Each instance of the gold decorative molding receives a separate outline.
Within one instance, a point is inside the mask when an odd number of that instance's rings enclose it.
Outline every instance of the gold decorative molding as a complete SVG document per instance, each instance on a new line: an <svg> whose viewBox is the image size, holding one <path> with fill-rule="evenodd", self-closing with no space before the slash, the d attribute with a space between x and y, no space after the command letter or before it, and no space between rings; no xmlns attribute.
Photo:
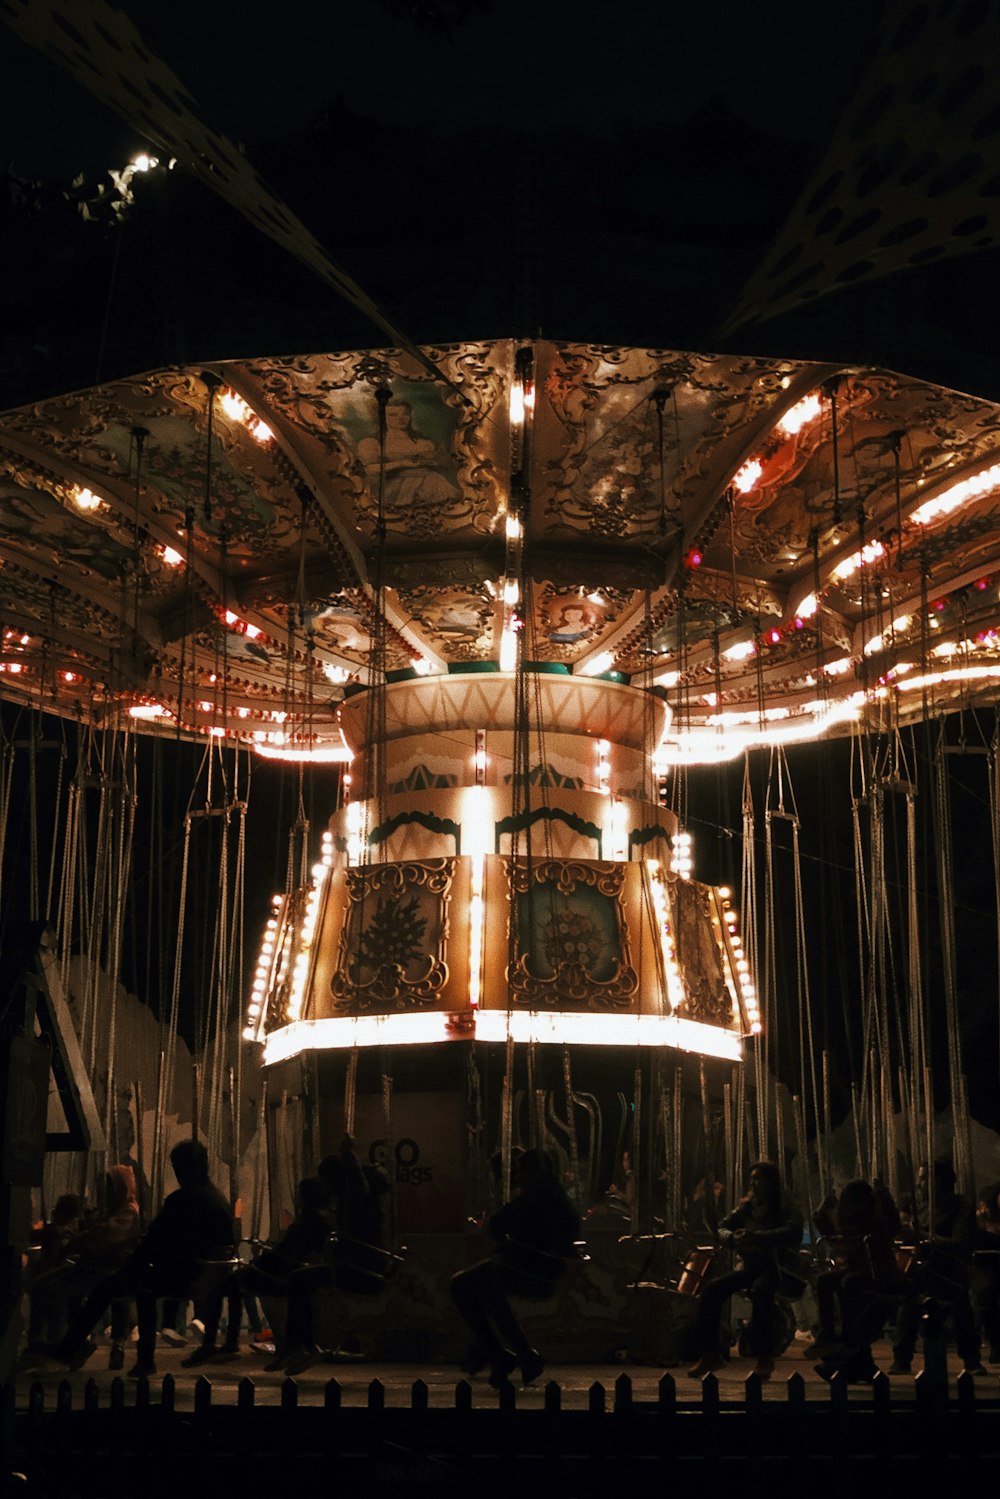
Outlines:
<svg viewBox="0 0 1000 1499"><path fill-rule="evenodd" d="M511 1004L533 1009L557 1009L569 1004L595 1009L629 1009L638 993L638 977L631 960L625 891L625 865L620 863L590 863L546 859L535 863L507 861L510 902L509 924L510 950L516 952L509 973ZM548 887L551 908L536 922L532 908L540 896L543 901Z"/></svg>
<svg viewBox="0 0 1000 1499"><path fill-rule="evenodd" d="M420 862L362 866L346 870L347 908L341 929L337 962L331 983L336 1009L342 1013L367 1013L434 1006L448 982L449 907L457 860L450 857Z"/></svg>

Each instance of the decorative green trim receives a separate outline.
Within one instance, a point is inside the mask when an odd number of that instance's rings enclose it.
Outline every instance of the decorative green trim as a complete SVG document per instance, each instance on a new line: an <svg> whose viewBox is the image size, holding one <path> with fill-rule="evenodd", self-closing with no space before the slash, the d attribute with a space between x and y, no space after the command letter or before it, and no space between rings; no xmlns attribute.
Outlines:
<svg viewBox="0 0 1000 1499"><path fill-rule="evenodd" d="M498 662L494 661L477 660L471 661L449 662L447 669L449 675L477 674L486 673L495 673L499 671Z"/></svg>
<svg viewBox="0 0 1000 1499"><path fill-rule="evenodd" d="M562 775L548 762L544 765L536 765L531 768L527 777L518 777L518 783L523 785L525 778L530 785L575 790L581 790L584 786L583 778ZM514 782L513 774L503 776L503 784L510 785Z"/></svg>
<svg viewBox="0 0 1000 1499"><path fill-rule="evenodd" d="M367 840L370 847L374 846L384 841L401 826L415 823L434 833L450 836L454 839L456 857L461 853L461 825L450 819L444 819L432 814L419 811L409 811L396 814L372 830Z"/></svg>
<svg viewBox="0 0 1000 1499"><path fill-rule="evenodd" d="M642 828L630 831L628 842L628 852L630 861L634 847L643 846L658 838L669 840L669 835L666 830L659 825L648 825Z"/></svg>
<svg viewBox="0 0 1000 1499"><path fill-rule="evenodd" d="M434 774L424 763L412 768L410 772L404 779L390 784L387 789L390 793L395 794L433 789L449 789L457 785L457 776L451 773Z"/></svg>
<svg viewBox="0 0 1000 1499"><path fill-rule="evenodd" d="M587 822L576 814L557 808L542 807L536 809L529 814L518 817L511 816L501 819L495 826L495 853L500 854L500 841L503 834L521 831L540 820L549 821L561 821L577 833L596 840L599 859L603 857L603 836L601 830L596 824Z"/></svg>

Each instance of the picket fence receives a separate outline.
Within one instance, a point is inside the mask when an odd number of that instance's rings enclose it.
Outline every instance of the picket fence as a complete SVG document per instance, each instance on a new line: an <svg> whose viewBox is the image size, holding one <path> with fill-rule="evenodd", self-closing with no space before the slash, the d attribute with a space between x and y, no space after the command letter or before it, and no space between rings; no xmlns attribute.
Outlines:
<svg viewBox="0 0 1000 1499"><path fill-rule="evenodd" d="M8 1467L25 1475L25 1493L147 1499L201 1493L275 1493L321 1483L328 1490L332 1473L373 1493L491 1493L603 1494L644 1477L702 1478L711 1470L721 1484L755 1469L780 1481L809 1480L814 1492L861 1494L866 1480L888 1470L902 1482L946 1458L959 1465L1000 1461L1000 1392L996 1378L979 1383L966 1374L948 1389L919 1377L907 1393L881 1375L862 1393L837 1379L818 1398L795 1373L783 1392L764 1400L761 1382L752 1375L736 1400L709 1374L698 1387L679 1389L670 1373L659 1379L655 1399L635 1399L630 1377L623 1373L610 1385L592 1384L584 1408L568 1406L554 1381L528 1406L508 1384L486 1404L461 1380L448 1407L430 1403L428 1386L417 1378L405 1403L373 1379L363 1400L347 1402L336 1378L305 1400L294 1379L282 1383L279 1403L259 1404L253 1379L245 1378L222 1398L207 1377L196 1380L191 1409L180 1409L173 1377L129 1386L115 1378L104 1399L93 1379L80 1391L64 1380L53 1393L35 1383L19 1405L11 1386L0 1391L0 1416Z"/></svg>

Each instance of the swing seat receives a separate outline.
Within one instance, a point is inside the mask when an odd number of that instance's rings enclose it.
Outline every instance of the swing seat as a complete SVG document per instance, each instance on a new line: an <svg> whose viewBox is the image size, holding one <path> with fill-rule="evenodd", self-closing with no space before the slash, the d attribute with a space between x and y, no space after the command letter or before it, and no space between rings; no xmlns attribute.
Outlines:
<svg viewBox="0 0 1000 1499"><path fill-rule="evenodd" d="M575 1241L562 1252L545 1251L521 1241L508 1238L498 1244L494 1259L501 1269L511 1275L516 1282L512 1293L527 1300L545 1300L552 1296L572 1266L589 1261L585 1241Z"/></svg>
<svg viewBox="0 0 1000 1499"><path fill-rule="evenodd" d="M337 1289L363 1295L378 1295L397 1272L403 1261L403 1256L362 1241L333 1233L327 1241L326 1260L336 1272Z"/></svg>

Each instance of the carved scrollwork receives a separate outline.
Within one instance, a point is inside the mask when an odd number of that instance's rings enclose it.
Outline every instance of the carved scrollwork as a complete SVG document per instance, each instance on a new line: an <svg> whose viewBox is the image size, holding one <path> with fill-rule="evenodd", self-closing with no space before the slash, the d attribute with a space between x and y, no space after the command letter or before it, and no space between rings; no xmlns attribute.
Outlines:
<svg viewBox="0 0 1000 1499"><path fill-rule="evenodd" d="M675 952L684 990L684 999L677 1007L677 1013L687 1018L715 1025L728 1025L732 1022L733 1002L726 982L721 949L712 924L709 887L692 880L676 879L669 882L675 937Z"/></svg>
<svg viewBox="0 0 1000 1499"><path fill-rule="evenodd" d="M375 1013L433 1006L447 982L450 973L446 957L449 929L449 905L456 864L454 857L418 862L363 866L346 870L348 907L341 933L336 970L331 985L336 1008L343 1013Z"/></svg>
<svg viewBox="0 0 1000 1499"><path fill-rule="evenodd" d="M508 861L508 876L511 892L510 919L516 955L508 971L511 999L515 1005L533 1008L560 1008L568 1003L596 1010L627 1010L638 993L638 976L631 962L626 909L624 903L625 865L556 860L544 860L531 864Z"/></svg>

